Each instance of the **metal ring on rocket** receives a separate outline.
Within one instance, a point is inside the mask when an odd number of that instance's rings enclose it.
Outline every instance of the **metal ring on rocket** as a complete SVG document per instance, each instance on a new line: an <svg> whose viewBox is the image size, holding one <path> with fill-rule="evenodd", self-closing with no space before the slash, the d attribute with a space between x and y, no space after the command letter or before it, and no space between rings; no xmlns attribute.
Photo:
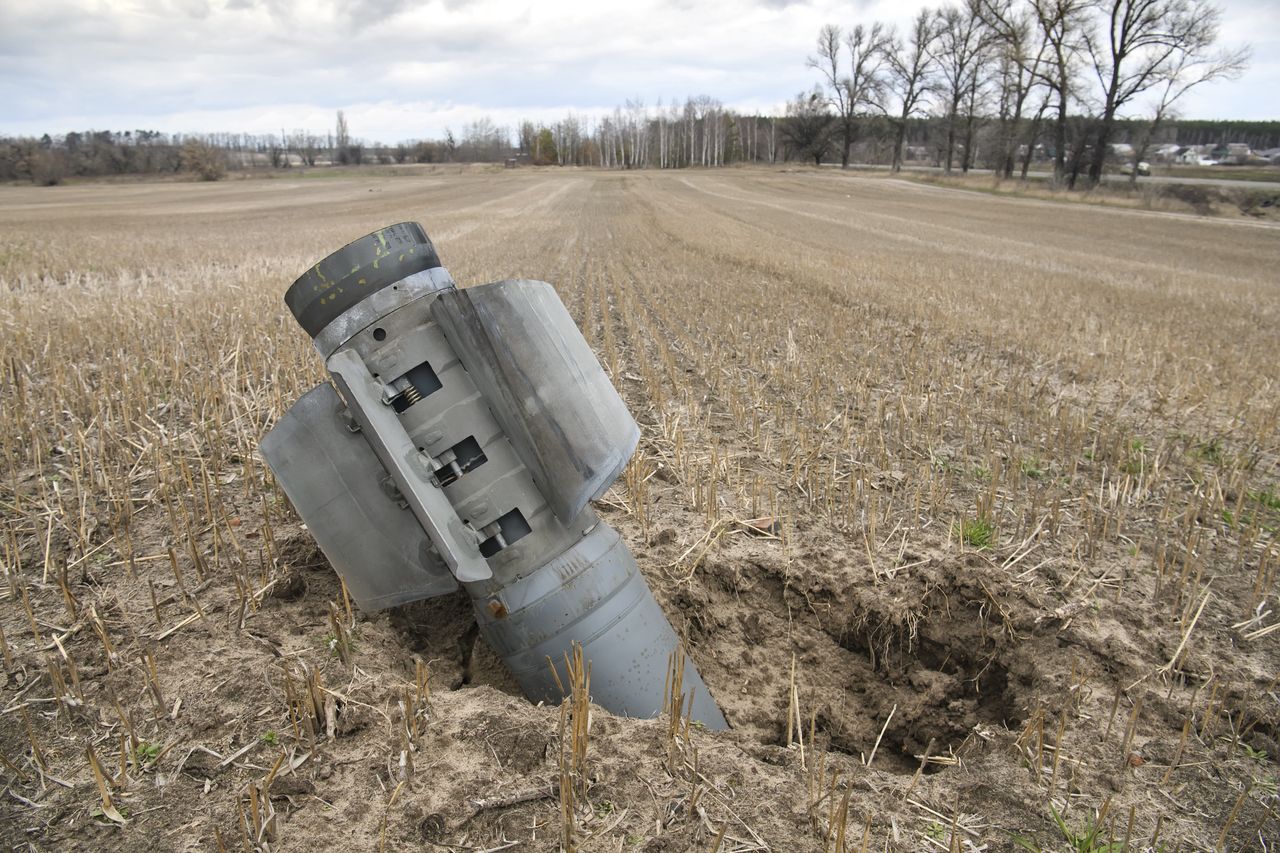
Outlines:
<svg viewBox="0 0 1280 853"><path fill-rule="evenodd" d="M386 227L360 238L324 258L310 268L290 286L285 295L285 302L303 329L313 338L335 318L371 294L415 273L441 266L441 262L428 236L418 223L404 222Z"/></svg>

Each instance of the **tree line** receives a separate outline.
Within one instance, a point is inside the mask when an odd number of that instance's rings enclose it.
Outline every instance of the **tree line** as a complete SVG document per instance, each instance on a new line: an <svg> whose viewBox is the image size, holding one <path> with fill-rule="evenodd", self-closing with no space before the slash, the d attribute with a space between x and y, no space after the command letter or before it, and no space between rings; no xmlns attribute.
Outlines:
<svg viewBox="0 0 1280 853"><path fill-rule="evenodd" d="M834 24L824 26L808 63L820 78L814 89L795 98L788 109L802 143L818 161L830 145L839 148L842 165L849 165L850 151L871 118L882 118L894 131L890 168L902 168L909 119L929 113L942 118L946 134L942 164L946 171L971 167L979 130L988 129L997 171L1010 178L1020 158L1023 176L1038 145L1046 145L1056 182L1074 185L1082 176L1091 184L1100 179L1112 145L1123 130L1128 130L1139 161L1162 127L1175 117L1178 103L1191 89L1214 80L1238 78L1248 63L1248 48L1222 48L1217 44L1222 10L1209 0L964 0L962 4L921 9L902 33L877 22L859 22L846 29ZM1133 112L1143 120L1136 133L1122 119Z"/></svg>
<svg viewBox="0 0 1280 853"><path fill-rule="evenodd" d="M311 166L382 164L495 163L514 158L533 164L619 168L679 168L814 160L813 134L807 109L781 116L742 114L727 110L708 116L667 109L664 115L636 107L596 121L574 116L550 123L521 122L514 131L484 119L439 139L407 141L394 145L353 141L338 149L333 133L170 135L154 131L91 131L37 139L0 137L0 180L55 184L66 178L189 173L213 181L232 171L272 170ZM1147 135L1157 142L1177 141L1188 146L1242 141L1255 149L1280 148L1280 121L1267 122L1167 120L1154 136L1146 119L1117 120L1114 141L1132 143ZM855 163L891 165L899 128L886 117L871 114L858 117L858 135L850 150ZM954 125L942 115L911 116L905 123L905 148L933 164L944 164ZM970 140L952 165L998 167L997 121L977 115ZM839 126L831 114L817 116L818 131L825 139L818 163L838 154ZM1083 134L1086 118L1072 115L1069 125L1072 138ZM1020 159L1025 164L1050 155L1038 147Z"/></svg>
<svg viewBox="0 0 1280 853"><path fill-rule="evenodd" d="M55 183L68 176L95 176L189 171L212 180L233 169L377 163L516 162L613 168L680 168L800 160L884 164L896 171L913 155L950 171L985 166L1007 177L1026 174L1034 159L1051 162L1055 181L1068 185L1099 180L1114 142L1130 143L1136 162L1158 141L1198 144L1243 141L1257 148L1280 146L1280 122L1178 121L1177 106L1185 93L1205 83L1237 77L1247 65L1248 49L1218 46L1221 11L1211 0L964 0L960 4L921 9L902 31L875 20L822 26L807 65L815 74L814 88L791 99L782 116L740 114L707 94L649 106L638 99L592 118L570 113L558 121L499 126L485 116L437 139L410 140L391 146L354 138L342 110L327 133L168 135L151 131L69 133L62 137L0 138L0 179Z"/></svg>
<svg viewBox="0 0 1280 853"><path fill-rule="evenodd" d="M72 132L58 138L47 134L40 138L0 137L0 181L26 180L51 185L66 178L190 172L214 181L230 170L376 164L501 162L509 159L541 165L641 168L717 167L740 162L775 162L797 156L785 143L783 117L736 114L711 96L701 95L653 108L635 100L595 119L571 113L554 122L522 121L514 130L483 117L464 125L459 134L447 129L442 138L409 140L394 145L366 142L353 135L344 112L338 111L334 129L322 135L302 130L275 134L167 134L149 130Z"/></svg>

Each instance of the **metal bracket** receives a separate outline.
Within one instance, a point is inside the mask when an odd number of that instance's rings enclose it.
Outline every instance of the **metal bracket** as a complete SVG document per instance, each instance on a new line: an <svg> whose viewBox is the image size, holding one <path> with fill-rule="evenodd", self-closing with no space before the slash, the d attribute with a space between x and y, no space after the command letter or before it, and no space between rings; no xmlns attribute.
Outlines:
<svg viewBox="0 0 1280 853"><path fill-rule="evenodd" d="M492 571L470 536L466 535L462 521L444 493L431 483L416 446L401 424L395 411L382 403L384 387L372 374L357 353L345 348L331 355L326 365L348 400L353 402L351 409L372 449L398 486L405 501L432 541L451 572L462 582L482 581L492 577Z"/></svg>

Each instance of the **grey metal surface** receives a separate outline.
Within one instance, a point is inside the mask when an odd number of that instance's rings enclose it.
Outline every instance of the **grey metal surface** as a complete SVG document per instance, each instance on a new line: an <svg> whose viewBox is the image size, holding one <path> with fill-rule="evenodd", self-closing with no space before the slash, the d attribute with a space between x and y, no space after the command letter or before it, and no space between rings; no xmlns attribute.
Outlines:
<svg viewBox="0 0 1280 853"><path fill-rule="evenodd" d="M317 540L362 607L377 608L452 591L460 581L472 599L481 628L532 700L557 702L562 698L549 659L559 667L576 641L592 664L592 699L615 713L647 717L660 713L676 636L616 531L599 521L588 501L600 497L622 470L639 440L637 426L552 287L544 282L509 280L458 291L444 268L410 269L421 261L387 252L398 242L435 253L420 226L401 225L377 232L332 255L295 283L293 308L324 359L343 399L326 385L306 394L262 442L263 454ZM682 675L695 719L714 729L727 725L690 659ZM378 285L359 300L347 301L352 282ZM409 272L392 281L385 266ZM330 296L340 290L338 311Z"/></svg>
<svg viewBox="0 0 1280 853"><path fill-rule="evenodd" d="M531 700L557 703L563 698L559 684L570 684L564 656L575 642L583 645L583 658L591 662L591 699L614 713L649 718L663 711L664 687L677 638L617 531L602 521L568 550L529 575L490 595L472 595L481 631ZM692 694L692 718L712 729L726 729L726 721L690 659L686 658L683 680L685 694Z"/></svg>
<svg viewBox="0 0 1280 853"><path fill-rule="evenodd" d="M531 528L530 533L485 559L494 576L487 583L498 586L565 551L596 519L588 507L567 525L557 519L492 413L493 406L479 391L429 310L429 298L402 305L355 335L334 355L341 360L329 364L331 370L354 357L363 362L366 384L372 375L376 385L397 387L398 378L422 364L429 364L438 384L435 390L393 417L385 404L374 415L384 426L386 437L371 431L370 441L399 443L406 464L388 468L401 491L423 504L438 502L441 492L471 539L449 549L466 548L477 552L482 531L516 508ZM486 460L443 487L432 474L446 467L453 447L467 438L476 440ZM369 385L369 400L378 389ZM410 446L418 453L411 457Z"/></svg>
<svg viewBox="0 0 1280 853"><path fill-rule="evenodd" d="M380 462L393 479L420 525L427 532L443 560L460 582L488 579L492 574L488 564L479 552L477 541L441 490L429 484L431 469L399 422L395 411L381 401L384 385L372 375L355 351L344 349L333 354L326 364L352 409L352 414Z"/></svg>
<svg viewBox="0 0 1280 853"><path fill-rule="evenodd" d="M455 288L455 282L444 267L435 267L406 277L388 287L375 291L362 301L355 304L327 324L314 338L314 346L323 358L328 358L337 348L351 339L354 335L375 323L382 317L413 301L440 291Z"/></svg>
<svg viewBox="0 0 1280 853"><path fill-rule="evenodd" d="M567 523L579 514L588 501L600 497L621 472L637 445L640 430L550 283L528 280L506 280L462 290L442 291L430 306L481 393L490 401L494 414L558 518Z"/></svg>
<svg viewBox="0 0 1280 853"><path fill-rule="evenodd" d="M261 441L261 451L293 505L361 608L379 609L452 592L459 585L431 548L431 543L412 515L385 492L380 481L387 475L362 436L349 430L340 414L345 407L330 384L324 382L301 397Z"/></svg>
<svg viewBox="0 0 1280 853"><path fill-rule="evenodd" d="M385 227L349 243L307 269L286 291L285 302L302 328L313 337L338 316L373 293L417 272L442 265L434 247L419 223L403 222Z"/></svg>

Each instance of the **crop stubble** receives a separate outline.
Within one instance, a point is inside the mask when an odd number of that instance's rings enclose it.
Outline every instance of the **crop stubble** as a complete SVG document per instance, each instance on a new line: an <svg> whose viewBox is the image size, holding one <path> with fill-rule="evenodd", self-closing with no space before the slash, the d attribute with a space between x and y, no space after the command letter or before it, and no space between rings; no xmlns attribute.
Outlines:
<svg viewBox="0 0 1280 853"><path fill-rule="evenodd" d="M1006 850L1016 837L1061 844L1051 807L1074 833L1096 820L1117 843L1249 847L1280 832L1276 803L1278 483L1277 230L1268 227L990 197L904 183L801 172L557 173L520 171L406 178L11 189L0 192L0 403L6 676L1 730L7 839L44 849L169 848L463 845L555 849L569 833L583 849L862 849L959 848L964 840ZM734 728L727 736L593 714L587 755L558 743L568 728L557 711L527 707L473 629L463 596L375 615L350 614L336 580L254 454L256 441L289 402L323 375L279 295L304 266L359 234L400 219L421 220L460 283L518 276L552 280L643 426L640 453L600 508L623 531ZM572 771L565 810L548 801L556 778Z"/></svg>

